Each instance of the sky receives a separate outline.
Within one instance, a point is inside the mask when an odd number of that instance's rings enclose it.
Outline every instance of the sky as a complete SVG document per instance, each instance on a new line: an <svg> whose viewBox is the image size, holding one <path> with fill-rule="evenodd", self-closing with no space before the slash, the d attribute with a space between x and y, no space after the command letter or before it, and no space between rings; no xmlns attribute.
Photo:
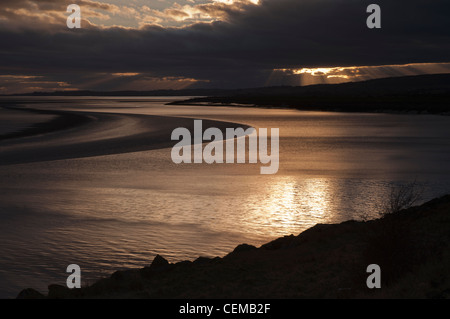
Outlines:
<svg viewBox="0 0 450 319"><path fill-rule="evenodd" d="M241 88L282 85L302 85L356 81L392 76L439 73L450 73L450 2L446 0L412 0L408 1L362 0L97 0L1 0L0 5L0 94L63 90L95 90L99 91L201 88ZM376 2L381 8L381 29L369 29L366 24L367 6ZM66 24L68 15L67 6L73 3L80 6L82 22L80 29L69 29Z"/></svg>

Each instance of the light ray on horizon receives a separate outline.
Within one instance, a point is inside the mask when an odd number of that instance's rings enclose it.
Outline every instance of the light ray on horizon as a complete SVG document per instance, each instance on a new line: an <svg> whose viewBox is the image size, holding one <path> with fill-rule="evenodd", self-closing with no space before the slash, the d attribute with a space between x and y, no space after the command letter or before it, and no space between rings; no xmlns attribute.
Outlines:
<svg viewBox="0 0 450 319"><path fill-rule="evenodd" d="M268 86L277 85L302 85L325 84L334 84L348 82L364 81L374 79L392 77L433 74L441 74L450 73L450 62L444 63L420 63L398 64L391 65L369 66L330 67L306 68L294 68L274 69L271 76L266 83Z"/></svg>

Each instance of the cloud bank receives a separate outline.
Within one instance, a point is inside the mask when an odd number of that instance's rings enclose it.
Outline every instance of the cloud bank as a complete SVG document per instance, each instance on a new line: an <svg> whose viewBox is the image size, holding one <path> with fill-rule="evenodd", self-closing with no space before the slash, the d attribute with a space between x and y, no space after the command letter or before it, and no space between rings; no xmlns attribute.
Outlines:
<svg viewBox="0 0 450 319"><path fill-rule="evenodd" d="M287 69L347 67L357 65L370 66L449 62L450 52L450 20L447 16L450 6L447 0L426 1L412 0L406 3L398 1L377 1L382 9L382 29L368 29L366 7L374 1L348 0L307 0L213 1L172 6L159 10L137 11L126 4L115 4L85 0L81 1L83 28L70 30L65 25L67 1L60 0L4 0L0 5L0 76L34 76L70 89L76 88L102 90L121 89L125 87L137 89L156 89L162 83L160 79L170 80L165 88L188 86L193 87L217 87L232 88L261 86L266 84L274 70ZM93 23L92 19L110 19L115 15L138 17L138 26L106 26ZM171 19L187 24L170 26L161 23ZM117 74L136 74L133 76L117 76ZM0 88L4 86L0 77Z"/></svg>

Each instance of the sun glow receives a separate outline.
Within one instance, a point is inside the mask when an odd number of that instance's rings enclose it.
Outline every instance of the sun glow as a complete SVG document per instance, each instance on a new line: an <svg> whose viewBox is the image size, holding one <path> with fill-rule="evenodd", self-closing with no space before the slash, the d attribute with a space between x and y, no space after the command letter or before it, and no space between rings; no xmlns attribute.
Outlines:
<svg viewBox="0 0 450 319"><path fill-rule="evenodd" d="M250 0L244 1L240 0L242 1L236 0L214 0L214 2L223 3L229 5L231 5L236 2L249 2L253 4L258 5L260 2L260 0Z"/></svg>
<svg viewBox="0 0 450 319"><path fill-rule="evenodd" d="M127 73L112 73L111 75L115 76L124 77L130 77L139 75L141 73L133 73L129 72Z"/></svg>
<svg viewBox="0 0 450 319"><path fill-rule="evenodd" d="M450 63L409 63L411 64L395 65L365 66L333 67L303 68L293 68L277 69L273 70L272 74L268 81L267 85L300 85L327 84L362 81L380 78L402 76L408 76L428 74L435 74L450 73Z"/></svg>
<svg viewBox="0 0 450 319"><path fill-rule="evenodd" d="M330 74L336 72L341 72L346 68L301 68L303 69L293 70L294 75L295 74L310 74L314 76L319 76L323 75L332 76L328 74Z"/></svg>

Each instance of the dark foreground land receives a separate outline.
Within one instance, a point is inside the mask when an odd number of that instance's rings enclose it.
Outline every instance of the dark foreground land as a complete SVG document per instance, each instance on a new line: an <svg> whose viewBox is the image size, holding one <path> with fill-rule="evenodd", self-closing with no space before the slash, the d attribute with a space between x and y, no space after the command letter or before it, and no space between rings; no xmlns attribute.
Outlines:
<svg viewBox="0 0 450 319"><path fill-rule="evenodd" d="M377 220L361 222L351 221L334 225L318 225L298 235L280 238L258 248L248 245L241 245L225 257L212 259L200 258L192 262L187 261L171 264L158 255L149 266L142 269L115 272L108 278L102 279L87 287L73 290L57 285L50 285L48 296L43 295L32 289L24 289L17 298L450 298L450 194L419 206L389 214ZM369 275L366 271L369 264L378 264L381 268L382 288L373 290L367 289L366 280Z"/></svg>
<svg viewBox="0 0 450 319"><path fill-rule="evenodd" d="M436 75L427 75L387 78L358 82L338 84L331 84L290 87L271 87L239 90L217 93L213 96L174 102L170 104L196 105L215 105L219 106L234 105L247 105L263 107L272 107L293 108L301 110L322 111L372 112L450 114L450 74L440 74Z"/></svg>

